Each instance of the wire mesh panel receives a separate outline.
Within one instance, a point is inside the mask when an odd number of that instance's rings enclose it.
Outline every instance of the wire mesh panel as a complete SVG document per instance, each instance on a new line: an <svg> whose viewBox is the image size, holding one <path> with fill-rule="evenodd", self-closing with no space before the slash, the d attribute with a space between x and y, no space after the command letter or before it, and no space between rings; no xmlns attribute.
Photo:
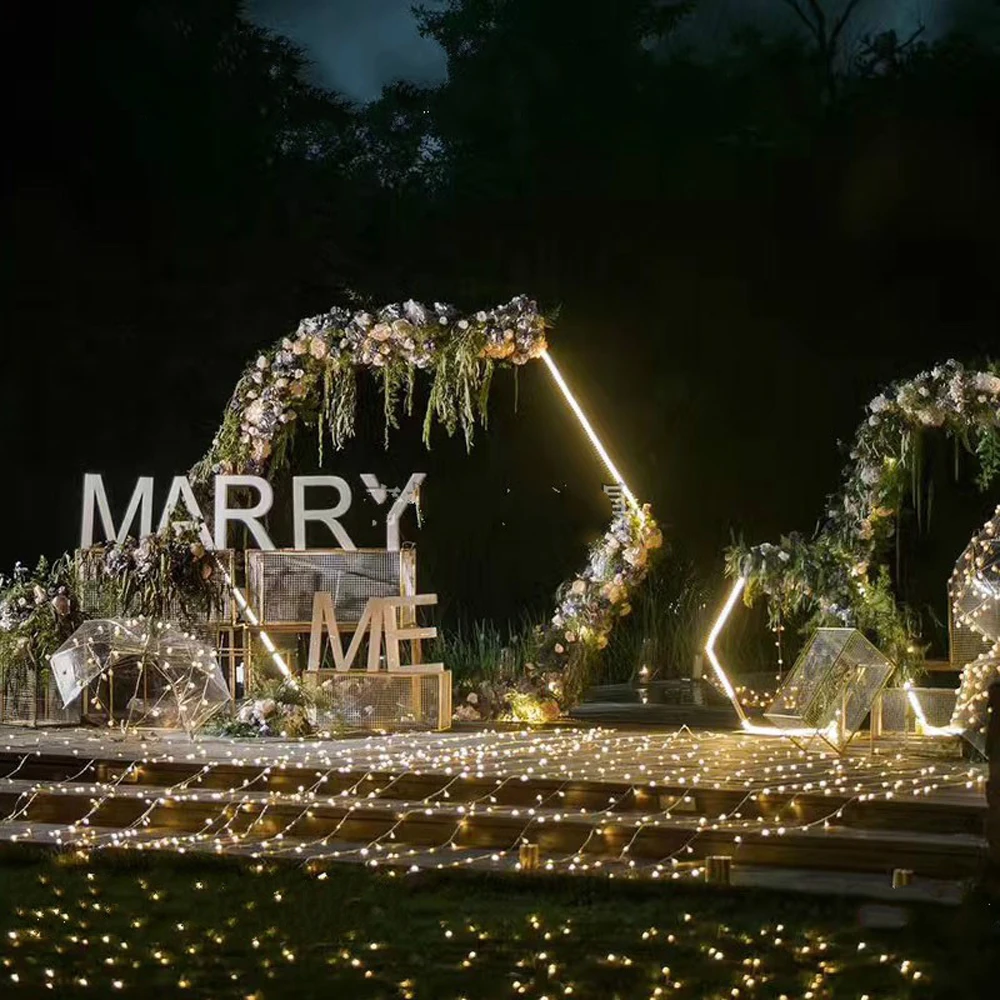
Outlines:
<svg viewBox="0 0 1000 1000"><path fill-rule="evenodd" d="M308 628L312 618L314 596L317 590L332 593L338 625L358 624L369 598L397 596L415 593L415 550L352 550L334 549L330 550L248 550L247 555L248 598L262 625Z"/></svg>
<svg viewBox="0 0 1000 1000"><path fill-rule="evenodd" d="M451 672L330 671L322 670L307 676L315 690L317 707L315 724L322 730L328 728L332 730L357 728L390 731L404 729L448 729L451 723Z"/></svg>
<svg viewBox="0 0 1000 1000"><path fill-rule="evenodd" d="M19 725L75 725L82 721L80 699L65 707L49 671L30 670L23 673L5 672L0 680L0 723Z"/></svg>
<svg viewBox="0 0 1000 1000"><path fill-rule="evenodd" d="M792 670L764 714L773 724L786 729L810 729L823 734L833 742L843 743L856 733L869 713L873 703L895 669L889 660L857 630L848 628L820 628L815 632L801 652Z"/></svg>
<svg viewBox="0 0 1000 1000"><path fill-rule="evenodd" d="M881 730L885 733L915 733L917 728L917 717L905 690L901 688L885 688L881 694ZM912 692L919 704L929 725L935 727L945 727L949 725L956 702L956 691L939 688L912 688Z"/></svg>

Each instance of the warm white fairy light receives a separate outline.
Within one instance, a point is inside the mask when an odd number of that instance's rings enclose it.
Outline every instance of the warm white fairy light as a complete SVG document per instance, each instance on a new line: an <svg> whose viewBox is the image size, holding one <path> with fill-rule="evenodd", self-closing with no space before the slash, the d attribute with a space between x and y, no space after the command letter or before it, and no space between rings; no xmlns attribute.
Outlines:
<svg viewBox="0 0 1000 1000"><path fill-rule="evenodd" d="M42 748L52 754L74 742L41 735L6 745L6 754L20 754L3 778L8 794L17 792L17 806L0 823L0 836L13 840L38 840L87 849L107 847L226 853L314 862L353 860L391 870L517 867L518 846L554 826L569 850L543 853L541 870L624 878L680 879L702 876L699 843L705 835L731 838L736 861L743 843L767 844L800 831L831 829L848 805L903 796L933 799L939 791L962 790L979 800L986 768L955 760L857 754L842 758L744 734L691 733L687 729L668 734L638 734L609 731L397 736L354 741L255 745L231 741L193 744L174 738L129 756L120 744L88 739L82 746L89 760L72 780L39 782L15 777ZM56 796L80 797L81 811L73 824L33 823L34 803ZM572 803L581 783L612 782L615 793L602 805ZM497 822L510 834L508 847L476 848L477 829ZM408 844L408 822L439 824L442 836L438 844ZM107 804L133 802L133 820L118 828L103 825ZM697 808L700 788L727 795L723 812L706 816ZM157 768L186 763L188 773L164 788L156 784ZM187 804L216 805L201 821L178 825ZM359 846L355 822L378 823L380 831ZM393 788L416 781L427 789L424 795L399 796ZM114 761L107 780L92 781L99 761ZM524 797L528 780L545 782L531 800ZM672 844L667 855L656 857L662 835ZM169 809L171 827L163 828L163 809Z"/></svg>
<svg viewBox="0 0 1000 1000"><path fill-rule="evenodd" d="M540 355L554 380L606 468L633 508L638 508L638 502L612 460L557 367L548 350L544 350Z"/></svg>
<svg viewBox="0 0 1000 1000"><path fill-rule="evenodd" d="M260 881L255 895L240 907L235 899L224 927L212 924L214 913L189 905L184 921L167 914L182 905L181 895L221 894L230 883L209 873L193 885L182 873L105 871L78 853L69 867L44 868L35 894L46 897L44 906L14 905L0 968L0 980L31 991L44 988L60 994L76 986L98 991L149 988L149 973L161 981L169 968L178 990L220 993L208 984L227 967L240 995L284 992L292 982L319 967L335 991L354 995L353 980L390 984L392 993L408 999L426 993L419 963L413 963L413 937L389 935L370 938L363 913L350 932L337 935L324 949L303 948L302 941L283 931L281 906L306 905L323 890L289 868L251 864L246 876ZM496 962L495 943L510 951L510 984L516 996L569 997L594 991L594 967L614 977L617 990L652 997L704 995L698 972L710 964L721 997L755 996L757 986L777 997L783 976L790 992L804 974L805 997L837 992L837 974L849 970L853 979L868 970L884 973L892 968L903 983L928 979L929 964L902 956L888 935L858 942L858 932L838 928L832 919L734 928L692 904L690 911L665 914L657 926L635 926L626 921L609 931L600 956L583 947L594 920L587 912L570 918L549 914L543 898L527 913L514 914L511 903L500 913L492 913L486 900L440 919L437 931L440 941L439 968L451 962L457 976L468 973L470 988L459 996L475 996L485 962ZM130 889L145 904L143 916L131 922L132 933L121 932L103 898L114 887L116 896ZM269 984L265 991L248 992L258 979Z"/></svg>

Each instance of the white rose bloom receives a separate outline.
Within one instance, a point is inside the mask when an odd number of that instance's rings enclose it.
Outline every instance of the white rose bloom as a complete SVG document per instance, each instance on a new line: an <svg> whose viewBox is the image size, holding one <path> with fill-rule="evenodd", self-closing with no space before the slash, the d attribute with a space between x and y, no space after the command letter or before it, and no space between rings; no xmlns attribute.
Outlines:
<svg viewBox="0 0 1000 1000"><path fill-rule="evenodd" d="M983 393L994 394L1000 394L1000 376L987 372L980 372L975 375L974 382L976 389Z"/></svg>

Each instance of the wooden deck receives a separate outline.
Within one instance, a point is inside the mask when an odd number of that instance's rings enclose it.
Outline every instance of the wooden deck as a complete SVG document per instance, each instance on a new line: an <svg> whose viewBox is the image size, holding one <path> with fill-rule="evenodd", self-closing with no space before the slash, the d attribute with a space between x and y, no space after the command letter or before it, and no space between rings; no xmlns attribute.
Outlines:
<svg viewBox="0 0 1000 1000"><path fill-rule="evenodd" d="M825 747L803 749L786 740L735 733L558 727L539 731L416 733L321 741L189 739L177 733L122 737L96 730L0 729L0 839L72 847L139 847L288 857L317 864L345 860L405 867L516 867L520 842L538 843L545 870L658 878L699 877L701 860L716 853L733 857L734 883L788 883L790 869L814 873L799 885L886 885L892 868L912 869L936 899L956 894L936 883L970 878L980 869L984 848L986 766L962 760L953 742L914 738L857 745L840 758Z"/></svg>

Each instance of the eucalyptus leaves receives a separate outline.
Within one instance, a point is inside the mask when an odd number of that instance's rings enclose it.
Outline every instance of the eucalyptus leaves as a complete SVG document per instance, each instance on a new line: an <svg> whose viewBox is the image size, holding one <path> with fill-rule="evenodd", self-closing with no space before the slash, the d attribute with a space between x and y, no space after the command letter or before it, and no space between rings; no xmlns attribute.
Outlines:
<svg viewBox="0 0 1000 1000"><path fill-rule="evenodd" d="M769 599L771 615L808 613L808 626L851 625L874 634L882 648L907 674L923 657L915 617L896 603L884 559L902 501L916 482L919 436L928 429L939 429L975 455L979 465L978 484L984 491L1000 474L1000 369L970 370L951 359L909 380L893 383L872 400L855 435L841 491L830 499L826 522L810 541L795 533L782 539L780 545L734 546L727 554L727 574L747 579L745 598L748 604L761 594Z"/></svg>

